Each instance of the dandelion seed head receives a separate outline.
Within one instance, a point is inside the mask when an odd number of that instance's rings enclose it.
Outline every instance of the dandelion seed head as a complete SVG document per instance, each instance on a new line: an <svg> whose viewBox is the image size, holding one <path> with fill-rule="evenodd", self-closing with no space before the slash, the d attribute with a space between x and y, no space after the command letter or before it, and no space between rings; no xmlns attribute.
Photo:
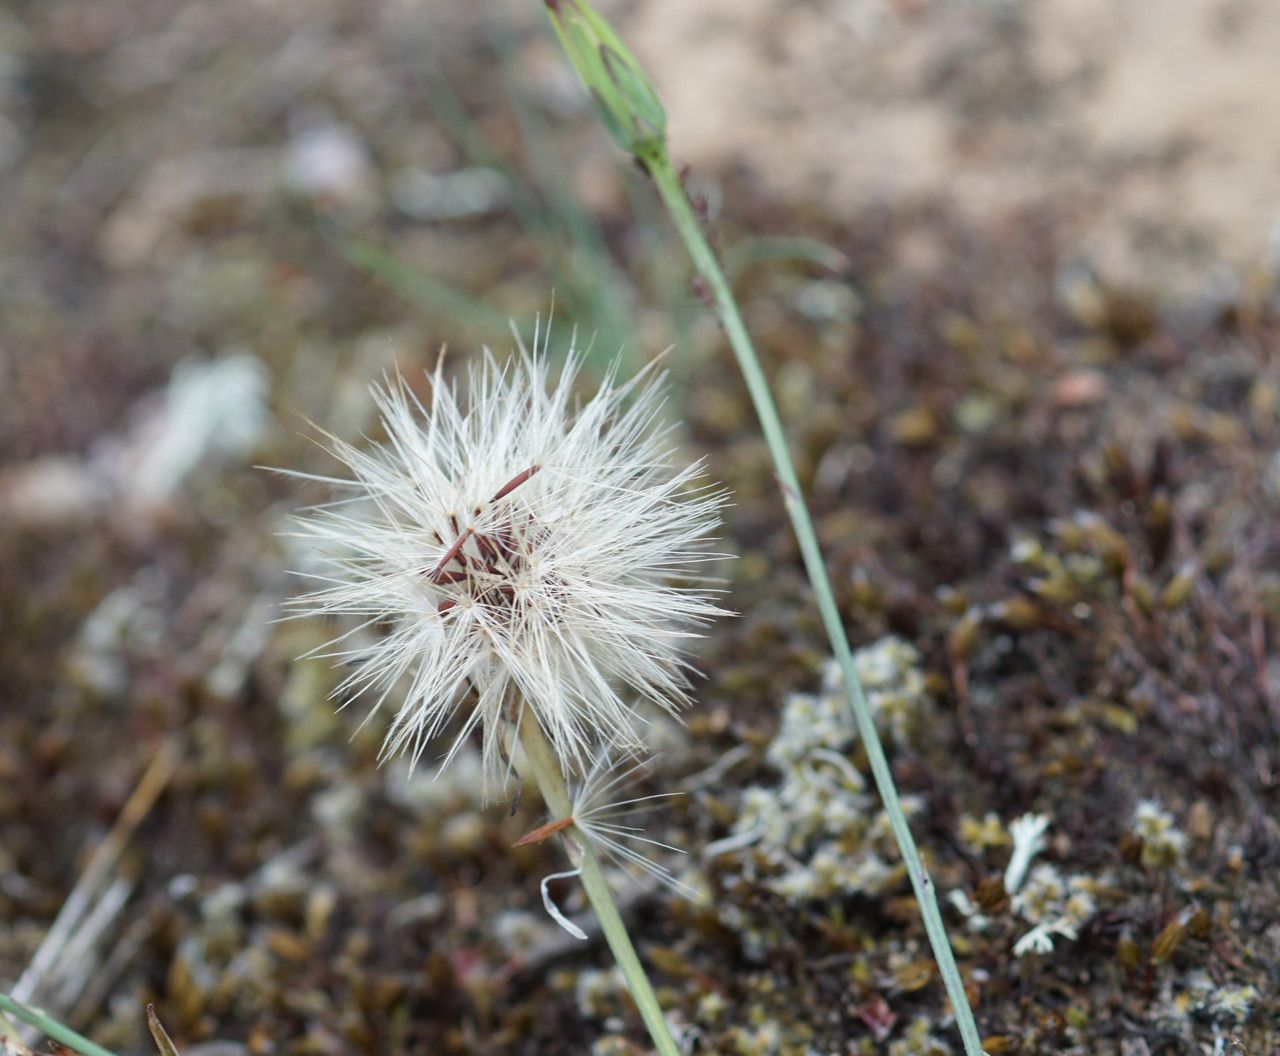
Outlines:
<svg viewBox="0 0 1280 1056"><path fill-rule="evenodd" d="M320 552L319 587L292 603L297 614L353 617L357 624L318 652L350 667L335 695L372 698L370 716L402 692L382 749L385 757L404 752L415 765L430 742L449 728L457 732L443 761L449 762L474 730L480 730L486 778L504 775L502 735L526 707L539 723L566 773L585 772L598 744L619 755L643 748L635 700L648 701L674 713L688 698L684 649L702 625L720 613L704 576L710 535L718 525L724 494L702 482L702 463L677 464L668 430L658 423L663 403L662 377L651 370L624 384L611 372L593 397L575 398L579 360L572 350L558 371L551 370L536 340L504 367L488 353L469 370L465 398L437 366L423 400L400 378L373 391L387 439L365 448L328 436L327 447L350 471L349 479L325 478L340 493L337 501L312 509L300 521L299 533Z"/></svg>

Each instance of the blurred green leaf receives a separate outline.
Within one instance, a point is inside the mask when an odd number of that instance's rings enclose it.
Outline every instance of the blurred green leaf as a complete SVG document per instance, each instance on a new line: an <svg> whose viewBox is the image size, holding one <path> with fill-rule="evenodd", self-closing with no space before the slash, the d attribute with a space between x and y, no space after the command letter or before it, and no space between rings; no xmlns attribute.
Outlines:
<svg viewBox="0 0 1280 1056"><path fill-rule="evenodd" d="M828 244L816 239L800 236L762 236L745 239L724 253L724 267L731 279L735 279L752 266L761 263L779 261L799 261L815 265L831 272L840 273L849 267L850 261L846 255Z"/></svg>
<svg viewBox="0 0 1280 1056"><path fill-rule="evenodd" d="M344 233L331 225L322 223L319 228L332 246L348 261L408 299L469 329L505 334L510 332L510 325L507 317L484 302L446 284L434 280L406 264L373 243Z"/></svg>

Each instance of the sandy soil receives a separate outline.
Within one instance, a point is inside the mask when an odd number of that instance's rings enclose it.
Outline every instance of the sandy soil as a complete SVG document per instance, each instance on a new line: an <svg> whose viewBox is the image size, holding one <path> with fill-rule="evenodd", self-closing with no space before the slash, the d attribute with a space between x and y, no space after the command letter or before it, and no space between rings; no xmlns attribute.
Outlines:
<svg viewBox="0 0 1280 1056"><path fill-rule="evenodd" d="M869 208L940 200L978 221L998 221L1016 214L1047 213L1066 219L1067 250L1117 278L1189 288L1273 262L1280 213L1280 129L1271 102L1280 92L1280 8L1263 0L1125 0L1038 0L959 3L871 0L743 5L730 0L657 0L624 8L632 41L654 70L669 105L675 149L696 166L741 165L786 200L816 200L839 216Z"/></svg>

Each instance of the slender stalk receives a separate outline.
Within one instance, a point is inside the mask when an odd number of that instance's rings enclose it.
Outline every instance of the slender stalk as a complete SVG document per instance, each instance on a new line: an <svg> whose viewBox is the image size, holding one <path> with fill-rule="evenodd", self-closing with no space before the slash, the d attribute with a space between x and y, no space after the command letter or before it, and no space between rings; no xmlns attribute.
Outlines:
<svg viewBox="0 0 1280 1056"><path fill-rule="evenodd" d="M42 1012L16 1001L7 995L0 993L0 1012L7 1013L35 1027L48 1037L86 1056L115 1056L115 1054L50 1018Z"/></svg>
<svg viewBox="0 0 1280 1056"><path fill-rule="evenodd" d="M928 936L968 1056L981 1056L982 1048L962 980L941 917L932 881L919 856L869 707L853 665L853 659L809 511L804 500L782 426L765 375L726 278L694 212L664 143L658 142L637 155L644 164L698 272L707 285L745 381L773 460L784 501L817 601L821 617L843 677L848 707L864 744L875 782L910 878Z"/></svg>
<svg viewBox="0 0 1280 1056"><path fill-rule="evenodd" d="M580 879L599 921L606 940L623 974L633 998L660 1056L680 1056L679 1051L608 887L598 858L588 840L580 837L577 841L581 851ZM537 722L526 710L519 732L519 740L544 800L552 813L560 817L571 817L572 805L563 775Z"/></svg>

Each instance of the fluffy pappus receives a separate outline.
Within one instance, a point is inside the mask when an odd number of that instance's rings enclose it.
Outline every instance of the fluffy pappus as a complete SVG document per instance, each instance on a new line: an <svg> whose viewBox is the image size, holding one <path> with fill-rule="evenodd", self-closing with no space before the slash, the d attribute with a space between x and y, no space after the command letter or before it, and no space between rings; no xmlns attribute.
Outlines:
<svg viewBox="0 0 1280 1056"><path fill-rule="evenodd" d="M669 427L662 426L663 376L652 368L624 383L611 370L593 396L576 399L579 358L572 350L557 371L536 351L522 349L505 367L487 352L468 370L465 398L437 366L423 401L399 378L373 390L387 439L365 449L329 435L324 446L350 470L351 478L316 477L340 492L338 501L308 510L297 530L320 553L319 588L292 601L294 614L350 616L358 623L315 654L338 659L352 667L334 693L343 698L372 697L371 715L404 689L384 744L383 756L405 751L416 763L432 738L456 728L445 764L478 728L488 777L504 773L504 738L527 708L542 729L566 774L585 772L600 746L627 755L643 749L643 726L632 703L637 697L674 712L688 699L684 648L720 610L704 574L725 494L701 481L703 464L677 465Z"/></svg>

